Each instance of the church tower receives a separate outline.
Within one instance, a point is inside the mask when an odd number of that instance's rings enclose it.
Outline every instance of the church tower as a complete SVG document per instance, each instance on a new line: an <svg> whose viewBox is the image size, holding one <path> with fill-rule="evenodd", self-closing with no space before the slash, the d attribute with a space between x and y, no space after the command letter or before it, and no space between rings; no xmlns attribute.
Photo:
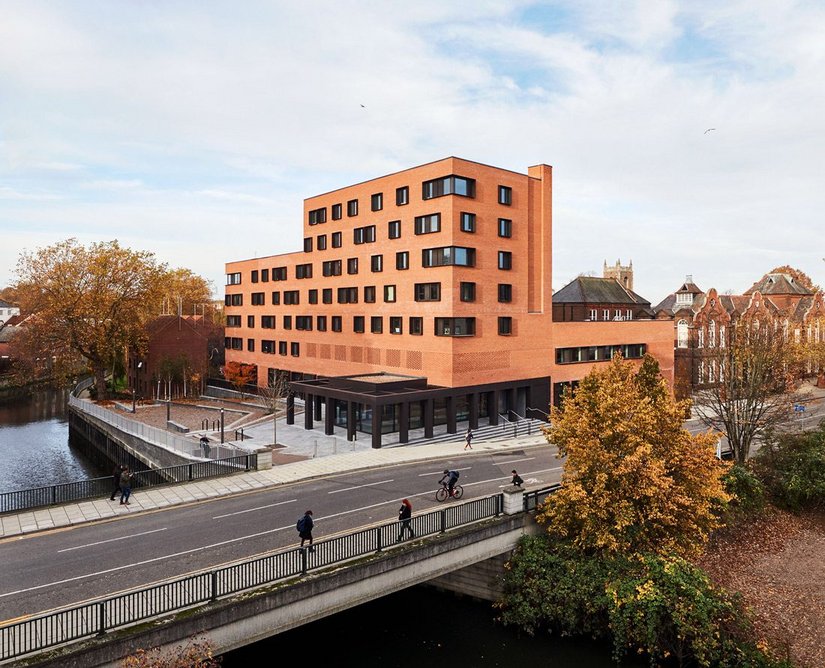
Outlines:
<svg viewBox="0 0 825 668"><path fill-rule="evenodd" d="M620 260L617 260L615 266L608 267L606 260L604 261L603 276L605 278L612 278L618 281L622 286L628 290L633 291L633 272L632 259L628 266L622 266Z"/></svg>

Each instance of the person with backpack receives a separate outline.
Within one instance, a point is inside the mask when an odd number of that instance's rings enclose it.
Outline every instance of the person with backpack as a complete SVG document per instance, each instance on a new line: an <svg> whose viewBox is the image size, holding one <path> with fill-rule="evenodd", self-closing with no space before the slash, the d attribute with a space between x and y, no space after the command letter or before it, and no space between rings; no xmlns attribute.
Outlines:
<svg viewBox="0 0 825 668"><path fill-rule="evenodd" d="M439 482L442 484L447 483L448 491L451 498L454 494L454 488L456 484L459 477L459 472L454 470L444 470L442 479Z"/></svg>
<svg viewBox="0 0 825 668"><path fill-rule="evenodd" d="M397 542L401 542L402 539L405 532L408 532L410 539L416 538L411 526L411 502L407 499L403 499L399 512L398 518L401 524Z"/></svg>
<svg viewBox="0 0 825 668"><path fill-rule="evenodd" d="M314 524L312 517L313 513L311 510L306 510L304 515L299 519L296 525L301 541L300 547L303 548L305 541L308 541L310 552L314 552L312 531Z"/></svg>
<svg viewBox="0 0 825 668"><path fill-rule="evenodd" d="M521 487L524 481L518 474L514 468L511 472L512 476L511 484L517 487Z"/></svg>

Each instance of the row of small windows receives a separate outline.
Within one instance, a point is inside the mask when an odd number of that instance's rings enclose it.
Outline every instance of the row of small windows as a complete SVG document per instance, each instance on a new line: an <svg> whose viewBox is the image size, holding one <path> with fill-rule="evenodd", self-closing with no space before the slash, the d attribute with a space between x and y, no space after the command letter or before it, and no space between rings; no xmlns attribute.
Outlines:
<svg viewBox="0 0 825 668"><path fill-rule="evenodd" d="M556 364L565 364L604 361L612 360L615 354L621 354L624 359L638 359L643 357L646 351L646 344L622 344L620 345L592 346L565 348L556 348Z"/></svg>
<svg viewBox="0 0 825 668"><path fill-rule="evenodd" d="M601 309L596 309L594 308L589 310L589 319L592 321L597 321L601 312L601 320L607 321L611 320L616 321L633 320L633 309L615 309L612 311L613 315L611 317L611 309L607 308Z"/></svg>
<svg viewBox="0 0 825 668"><path fill-rule="evenodd" d="M416 302L441 301L441 282L413 284L413 297ZM283 301L283 305L300 305L300 290L283 291L275 291L271 293L271 305L280 305ZM358 303L358 287L339 287L337 291L337 304L351 304ZM460 302L474 302L476 298L476 282L460 282L459 287ZM512 302L513 294L512 284L498 284L497 293L498 302L505 303ZM396 302L397 294L396 285L383 285L384 302L391 303ZM363 303L376 303L376 286L363 286ZM321 293L322 304L333 304L333 288L323 288ZM242 306L242 295L226 295L226 305ZM307 295L309 304L318 304L319 289L309 289ZM231 315L227 317L227 327L241 327L240 316ZM252 305L264 305L264 293L252 293ZM268 326L262 323L263 328Z"/></svg>

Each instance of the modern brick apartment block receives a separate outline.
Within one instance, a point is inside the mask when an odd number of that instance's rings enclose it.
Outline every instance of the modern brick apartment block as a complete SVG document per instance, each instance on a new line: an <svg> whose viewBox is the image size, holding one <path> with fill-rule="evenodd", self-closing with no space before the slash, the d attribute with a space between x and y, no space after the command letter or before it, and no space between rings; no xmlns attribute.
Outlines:
<svg viewBox="0 0 825 668"><path fill-rule="evenodd" d="M407 442L409 430L421 427L431 436L433 424L443 423L453 432L457 421L498 424L499 415L549 409L553 347L551 343L552 169L539 164L524 174L451 157L309 198L304 202L303 251L226 263L226 360L257 365L259 385L264 385L278 373L289 372L292 393L305 398L305 427L323 419L326 434L344 425L350 438L358 431L371 432L373 447L381 447L381 433L398 432L400 442ZM288 420L294 420L294 402L288 400Z"/></svg>

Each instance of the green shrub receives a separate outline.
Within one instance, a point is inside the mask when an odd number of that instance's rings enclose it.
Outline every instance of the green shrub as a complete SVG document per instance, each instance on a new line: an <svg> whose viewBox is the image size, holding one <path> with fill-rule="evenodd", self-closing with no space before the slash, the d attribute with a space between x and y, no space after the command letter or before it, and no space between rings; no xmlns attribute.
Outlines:
<svg viewBox="0 0 825 668"><path fill-rule="evenodd" d="M736 521L748 516L762 512L765 507L765 488L761 480L749 468L735 463L723 477L725 488L732 498L727 507L727 519Z"/></svg>
<svg viewBox="0 0 825 668"><path fill-rule="evenodd" d="M763 482L773 502L777 505L796 511L806 508L825 508L825 425L820 425L819 430L797 434L783 434L772 441L753 458L752 464L756 473Z"/></svg>

